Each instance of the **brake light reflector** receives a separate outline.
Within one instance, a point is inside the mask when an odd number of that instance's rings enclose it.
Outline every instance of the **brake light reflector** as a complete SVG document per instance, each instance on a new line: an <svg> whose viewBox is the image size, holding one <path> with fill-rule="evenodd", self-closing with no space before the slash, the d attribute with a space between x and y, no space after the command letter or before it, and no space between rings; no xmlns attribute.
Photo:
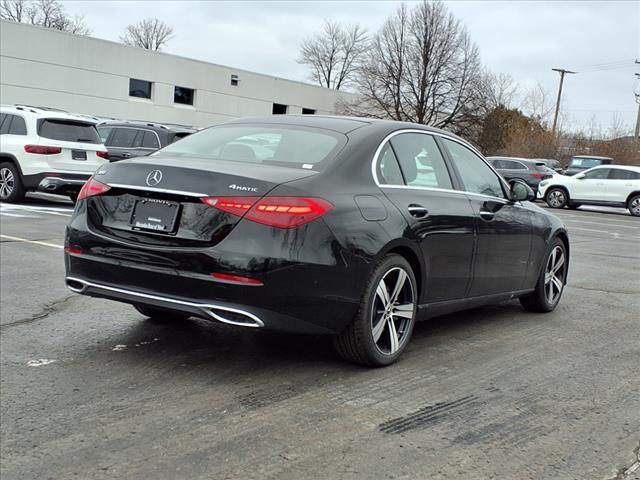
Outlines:
<svg viewBox="0 0 640 480"><path fill-rule="evenodd" d="M109 159L109 155L108 151L96 151L96 155L101 158L105 159Z"/></svg>
<svg viewBox="0 0 640 480"><path fill-rule="evenodd" d="M103 194L112 188L111 187L98 181L91 177L83 186L78 195L77 200L81 200L90 197Z"/></svg>
<svg viewBox="0 0 640 480"><path fill-rule="evenodd" d="M46 155L53 154L58 154L62 152L62 148L60 147L49 146L39 145L25 145L24 148L25 152L35 154L42 154Z"/></svg>
<svg viewBox="0 0 640 480"><path fill-rule="evenodd" d="M79 255L83 253L83 251L81 248L77 247L69 246L65 246L64 249L65 252L71 254Z"/></svg>
<svg viewBox="0 0 640 480"><path fill-rule="evenodd" d="M333 209L333 205L324 199L307 197L209 197L201 199L203 202L220 210L263 224L280 228L290 228L302 225L322 216Z"/></svg>
<svg viewBox="0 0 640 480"><path fill-rule="evenodd" d="M211 273L212 277L216 279L221 280L225 282L246 285L262 286L264 284L261 281L253 278L234 275L222 273Z"/></svg>

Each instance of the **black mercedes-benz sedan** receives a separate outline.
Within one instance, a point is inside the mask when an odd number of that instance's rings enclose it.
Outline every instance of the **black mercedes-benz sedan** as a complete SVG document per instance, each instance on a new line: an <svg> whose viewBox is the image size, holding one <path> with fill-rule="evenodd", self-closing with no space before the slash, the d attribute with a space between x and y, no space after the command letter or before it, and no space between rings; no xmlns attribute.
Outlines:
<svg viewBox="0 0 640 480"><path fill-rule="evenodd" d="M408 123L351 118L290 115L241 119L198 132L147 157L102 166L83 187L65 236L66 285L75 292L132 304L142 315L181 318L195 316L238 326L333 335L336 348L345 359L374 367L393 363L408 345L416 320L517 297L526 311L550 312L558 305L567 277L569 254L568 234L559 219L529 202L534 197L530 187L518 180L507 184L472 146L448 132Z"/></svg>

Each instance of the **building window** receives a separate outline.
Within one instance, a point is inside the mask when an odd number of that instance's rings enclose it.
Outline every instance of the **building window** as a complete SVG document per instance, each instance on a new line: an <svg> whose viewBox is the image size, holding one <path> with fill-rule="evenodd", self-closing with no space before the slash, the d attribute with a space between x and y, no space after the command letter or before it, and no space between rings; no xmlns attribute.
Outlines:
<svg viewBox="0 0 640 480"><path fill-rule="evenodd" d="M174 89L174 103L182 104L187 105L193 105L194 101L194 90L189 88L176 86Z"/></svg>
<svg viewBox="0 0 640 480"><path fill-rule="evenodd" d="M272 114L286 114L287 112L288 106L286 105L274 103L272 109Z"/></svg>
<svg viewBox="0 0 640 480"><path fill-rule="evenodd" d="M314 109L306 108L302 108L302 114L305 114L312 115L316 114L316 110Z"/></svg>
<svg viewBox="0 0 640 480"><path fill-rule="evenodd" d="M152 86L152 82L136 79L130 79L129 90L129 96L143 98L151 99Z"/></svg>
<svg viewBox="0 0 640 480"><path fill-rule="evenodd" d="M232 86L238 86L239 82L239 80L238 75L232 74L231 76L231 80L230 82Z"/></svg>

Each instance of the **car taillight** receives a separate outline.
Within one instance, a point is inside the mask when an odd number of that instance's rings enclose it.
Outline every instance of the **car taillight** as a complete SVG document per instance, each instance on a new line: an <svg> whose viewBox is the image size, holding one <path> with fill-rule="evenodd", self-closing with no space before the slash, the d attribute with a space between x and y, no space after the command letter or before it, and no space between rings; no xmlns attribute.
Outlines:
<svg viewBox="0 0 640 480"><path fill-rule="evenodd" d="M539 179L543 178L544 174L539 172L532 172L531 175L532 176Z"/></svg>
<svg viewBox="0 0 640 480"><path fill-rule="evenodd" d="M35 154L42 154L47 155L54 154L58 154L62 152L62 148L53 146L35 145L25 145L24 148L25 152Z"/></svg>
<svg viewBox="0 0 640 480"><path fill-rule="evenodd" d="M208 197L201 200L206 204L226 212L266 225L282 228L290 228L302 225L322 216L333 209L333 205L324 199L307 197Z"/></svg>
<svg viewBox="0 0 640 480"><path fill-rule="evenodd" d="M81 200L90 197L103 194L112 188L111 187L98 181L91 177L83 186L78 195L77 200Z"/></svg>
<svg viewBox="0 0 640 480"><path fill-rule="evenodd" d="M96 151L96 155L101 158L105 159L109 159L109 155L108 151Z"/></svg>
<svg viewBox="0 0 640 480"><path fill-rule="evenodd" d="M262 286L263 282L257 279L249 277L240 276L229 274L215 272L211 274L214 279L220 280L224 282L242 285Z"/></svg>

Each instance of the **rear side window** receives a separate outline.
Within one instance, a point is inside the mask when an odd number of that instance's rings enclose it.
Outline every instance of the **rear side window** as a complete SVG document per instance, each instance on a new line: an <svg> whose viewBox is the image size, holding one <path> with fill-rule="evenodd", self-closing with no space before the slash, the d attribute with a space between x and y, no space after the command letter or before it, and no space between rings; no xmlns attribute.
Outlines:
<svg viewBox="0 0 640 480"><path fill-rule="evenodd" d="M290 125L245 125L219 126L200 131L166 147L161 151L175 155L182 155L245 163L260 163L270 165L313 170L320 170L334 159L339 150L346 142L346 136L331 131Z"/></svg>
<svg viewBox="0 0 640 480"><path fill-rule="evenodd" d="M100 144L101 140L94 125L88 123L69 120L49 119L42 119L38 121L38 136L61 141L77 142L84 143Z"/></svg>
<svg viewBox="0 0 640 480"><path fill-rule="evenodd" d="M446 165L434 138L430 135L417 133L403 133L391 138L391 144L397 156L404 178L406 185L435 188L452 189L452 185Z"/></svg>
<svg viewBox="0 0 640 480"><path fill-rule="evenodd" d="M23 118L17 115L11 115L12 119L11 123L8 130L8 133L14 135L27 135L27 131L25 121Z"/></svg>
<svg viewBox="0 0 640 480"><path fill-rule="evenodd" d="M109 136L109 135L113 128L111 127L97 127L97 130L100 138L103 144L107 145L107 140Z"/></svg>
<svg viewBox="0 0 640 480"><path fill-rule="evenodd" d="M636 180L640 179L640 173L629 170L614 168L610 170L608 178L615 180Z"/></svg>
<svg viewBox="0 0 640 480"><path fill-rule="evenodd" d="M145 131L143 136L142 141L141 147L151 149L159 149L160 145L158 140L158 136L154 132L150 131Z"/></svg>
<svg viewBox="0 0 640 480"><path fill-rule="evenodd" d="M377 166L377 175L381 183L387 185L405 185L404 180L396 157L390 143L388 141L383 148L379 157L380 159Z"/></svg>
<svg viewBox="0 0 640 480"><path fill-rule="evenodd" d="M136 129L130 128L114 128L114 131L110 139L110 146L118 148L133 148L135 144L136 138L141 131Z"/></svg>
<svg viewBox="0 0 640 480"><path fill-rule="evenodd" d="M481 158L468 148L457 142L444 138L443 140L460 175L466 191L479 194L501 198L506 198L501 182L496 174L491 169Z"/></svg>

